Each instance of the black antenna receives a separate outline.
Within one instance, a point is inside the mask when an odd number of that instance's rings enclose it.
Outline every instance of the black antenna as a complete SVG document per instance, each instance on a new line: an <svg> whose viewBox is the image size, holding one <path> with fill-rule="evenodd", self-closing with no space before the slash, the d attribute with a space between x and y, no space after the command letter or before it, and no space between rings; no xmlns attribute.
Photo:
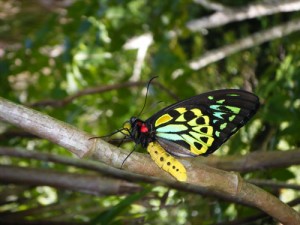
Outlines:
<svg viewBox="0 0 300 225"><path fill-rule="evenodd" d="M118 146L119 148L122 143L123 143L125 139L129 137L129 139L131 135L129 130L123 127L123 128L117 130L107 135L98 137L92 137L88 139L90 140L100 138L110 137L111 136L119 132L120 132L126 136L123 138ZM143 111L146 105L148 93L149 91L149 87L151 83L154 79L158 77L159 76L154 76L149 80L147 84L147 89L144 104L141 111L140 112L137 117L139 117ZM138 145L135 145L133 150L126 156L121 165L121 168L130 155L136 150L136 146ZM125 130L130 133L129 134L129 135L121 132Z"/></svg>
<svg viewBox="0 0 300 225"><path fill-rule="evenodd" d="M148 81L146 94L144 104L141 111L140 112L137 117L139 117L143 111L146 105L148 93L149 91L149 87L151 83L154 79L158 77L159 76L155 76L153 77ZM137 144L135 144L134 147L134 149L126 156L121 165L121 169L122 168L125 162L129 157L136 149Z"/></svg>
<svg viewBox="0 0 300 225"><path fill-rule="evenodd" d="M149 91L149 87L152 81L156 78L158 78L158 76L155 76L153 77L148 81L146 94L144 104L141 111L140 112L137 117L139 117L143 111L146 105L148 93Z"/></svg>
<svg viewBox="0 0 300 225"><path fill-rule="evenodd" d="M116 130L113 132L107 135L101 136L97 136L89 138L89 140L101 138L104 138L109 137L117 133L121 132L121 134L123 130L126 130L123 128L119 128L121 129Z"/></svg>
<svg viewBox="0 0 300 225"><path fill-rule="evenodd" d="M137 147L136 143L134 146L134 149L126 156L121 165L120 169L122 169L123 166L125 162L129 157L136 149L136 145Z"/></svg>

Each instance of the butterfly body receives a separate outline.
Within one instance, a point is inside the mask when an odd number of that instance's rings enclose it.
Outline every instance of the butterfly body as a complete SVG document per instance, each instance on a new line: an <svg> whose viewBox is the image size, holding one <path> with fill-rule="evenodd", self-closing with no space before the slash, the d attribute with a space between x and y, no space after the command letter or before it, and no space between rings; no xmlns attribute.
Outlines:
<svg viewBox="0 0 300 225"><path fill-rule="evenodd" d="M210 92L198 95L188 99L178 102L159 111L145 121L135 117L133 117L124 125L125 135L144 148L150 153L151 157L156 163L159 166L179 180L186 181L186 172L184 166L173 156L182 157L194 157L200 155L206 156L212 153L220 147L228 138L239 130L256 112L259 107L259 102L258 97L251 93L246 91L231 89L224 89Z"/></svg>
<svg viewBox="0 0 300 225"><path fill-rule="evenodd" d="M129 121L130 129L130 137L136 144L140 144L143 148L147 148L148 144L155 141L155 133L151 128L151 124L144 123L146 122L135 117L131 117Z"/></svg>

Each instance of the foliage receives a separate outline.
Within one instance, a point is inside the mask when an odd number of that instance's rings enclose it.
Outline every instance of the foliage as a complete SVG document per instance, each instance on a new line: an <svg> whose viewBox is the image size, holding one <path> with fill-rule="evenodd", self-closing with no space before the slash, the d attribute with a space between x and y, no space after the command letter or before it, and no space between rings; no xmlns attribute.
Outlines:
<svg viewBox="0 0 300 225"><path fill-rule="evenodd" d="M160 76L150 88L146 107L141 116L144 120L163 107L176 101L175 97L184 99L209 90L225 88L244 88L255 93L260 97L262 106L257 116L216 153L216 155L246 154L252 151L285 151L299 147L300 111L300 78L299 51L300 42L299 31L283 37L236 53L199 70L193 70L188 63L209 51L227 45L261 30L267 29L287 21L299 18L299 13L295 12L274 14L270 16L235 22L211 29L203 29L198 32L188 30L186 24L191 20L209 15L213 11L191 1L144 1L140 0L114 1L100 0L96 1L78 0L66 5L68 1L57 2L48 0L34 4L30 1L8 1L0 3L0 7L10 6L6 13L0 11L0 30L1 34L0 57L0 96L27 105L97 136L106 135L121 127L125 120L140 112L145 100L145 84L130 86L94 94L84 95L61 105L39 103L48 100L59 101L80 91L95 87L103 87L133 81L147 81L154 76ZM4 184L0 187L3 203L0 210L8 215L13 212L23 211L26 219L35 220L56 218L57 221L69 221L98 224L102 221L113 224L212 224L255 214L256 210L226 202L168 189L153 185L150 192L139 194L131 193L108 196L94 196L74 191L44 187L46 186L33 187L25 183L21 185L10 185ZM71 155L67 151L45 140L23 136L27 134L1 122L1 145L61 155ZM86 174L83 170L64 165L41 161L7 157L0 157L1 164ZM284 168L277 170L258 171L242 175L246 178L274 179L286 182L297 182L297 168ZM143 43L138 49L125 48L133 37L139 37L146 34L152 34L153 40L146 52L140 71L134 76L137 65L137 53L147 44ZM246 6L245 1L225 1L228 7ZM279 189L273 189L274 194L282 197ZM134 145L126 144L123 148L132 149ZM298 197L297 193L291 192L292 199ZM40 213L28 213L33 209Z"/></svg>

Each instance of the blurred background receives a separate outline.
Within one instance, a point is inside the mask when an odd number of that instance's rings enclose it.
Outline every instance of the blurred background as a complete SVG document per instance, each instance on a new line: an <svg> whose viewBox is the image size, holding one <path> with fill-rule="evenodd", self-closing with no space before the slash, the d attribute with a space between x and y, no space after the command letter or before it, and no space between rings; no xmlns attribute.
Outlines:
<svg viewBox="0 0 300 225"><path fill-rule="evenodd" d="M258 113L248 124L215 153L216 157L228 155L244 155L256 151L286 151L299 148L300 112L300 1L229 1L216 2L205 0L157 1L123 0L61 0L0 0L0 97L28 106L97 136L106 135L121 127L131 116L139 114L144 104L147 83L153 76L158 76L150 86L146 108L141 117L145 119L164 107L177 101L211 90L227 88L241 88L255 93L260 98L262 105ZM231 224L226 222L255 215L259 212L255 209L216 199L157 186L146 186L152 190L148 193L136 196L133 190L146 185L139 183L115 193L92 193L81 189L43 185L34 185L26 181L19 184L0 180L0 215L7 224L11 221L22 224L210 224ZM73 156L64 149L0 121L0 141L2 148L20 149L63 156ZM35 177L45 170L65 173L66 179L75 182L77 178L66 175L78 174L97 175L75 167L35 159L10 157L2 153L0 160L1 165L30 168ZM288 184L299 184L299 167L291 166L286 168L263 170L241 174L246 179L259 179ZM296 188L279 188L274 185L265 188L286 202L297 199L299 195ZM275 224L269 217L252 221L247 224ZM131 150L134 145L126 144L124 148Z"/></svg>

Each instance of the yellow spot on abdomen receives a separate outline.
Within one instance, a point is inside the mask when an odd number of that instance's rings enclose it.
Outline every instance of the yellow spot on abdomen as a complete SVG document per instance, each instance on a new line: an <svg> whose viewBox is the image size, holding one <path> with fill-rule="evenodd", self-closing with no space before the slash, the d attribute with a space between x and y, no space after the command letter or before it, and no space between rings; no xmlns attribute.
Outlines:
<svg viewBox="0 0 300 225"><path fill-rule="evenodd" d="M183 182L187 180L187 175L186 170L182 163L181 163L176 159L172 156L167 153L157 142L152 142L148 144L147 150L151 157L158 166L170 174L178 180Z"/></svg>
<svg viewBox="0 0 300 225"><path fill-rule="evenodd" d="M163 115L157 119L155 123L155 127L157 127L161 125L162 124L169 122L169 121L173 119L172 118L169 114L165 114Z"/></svg>

